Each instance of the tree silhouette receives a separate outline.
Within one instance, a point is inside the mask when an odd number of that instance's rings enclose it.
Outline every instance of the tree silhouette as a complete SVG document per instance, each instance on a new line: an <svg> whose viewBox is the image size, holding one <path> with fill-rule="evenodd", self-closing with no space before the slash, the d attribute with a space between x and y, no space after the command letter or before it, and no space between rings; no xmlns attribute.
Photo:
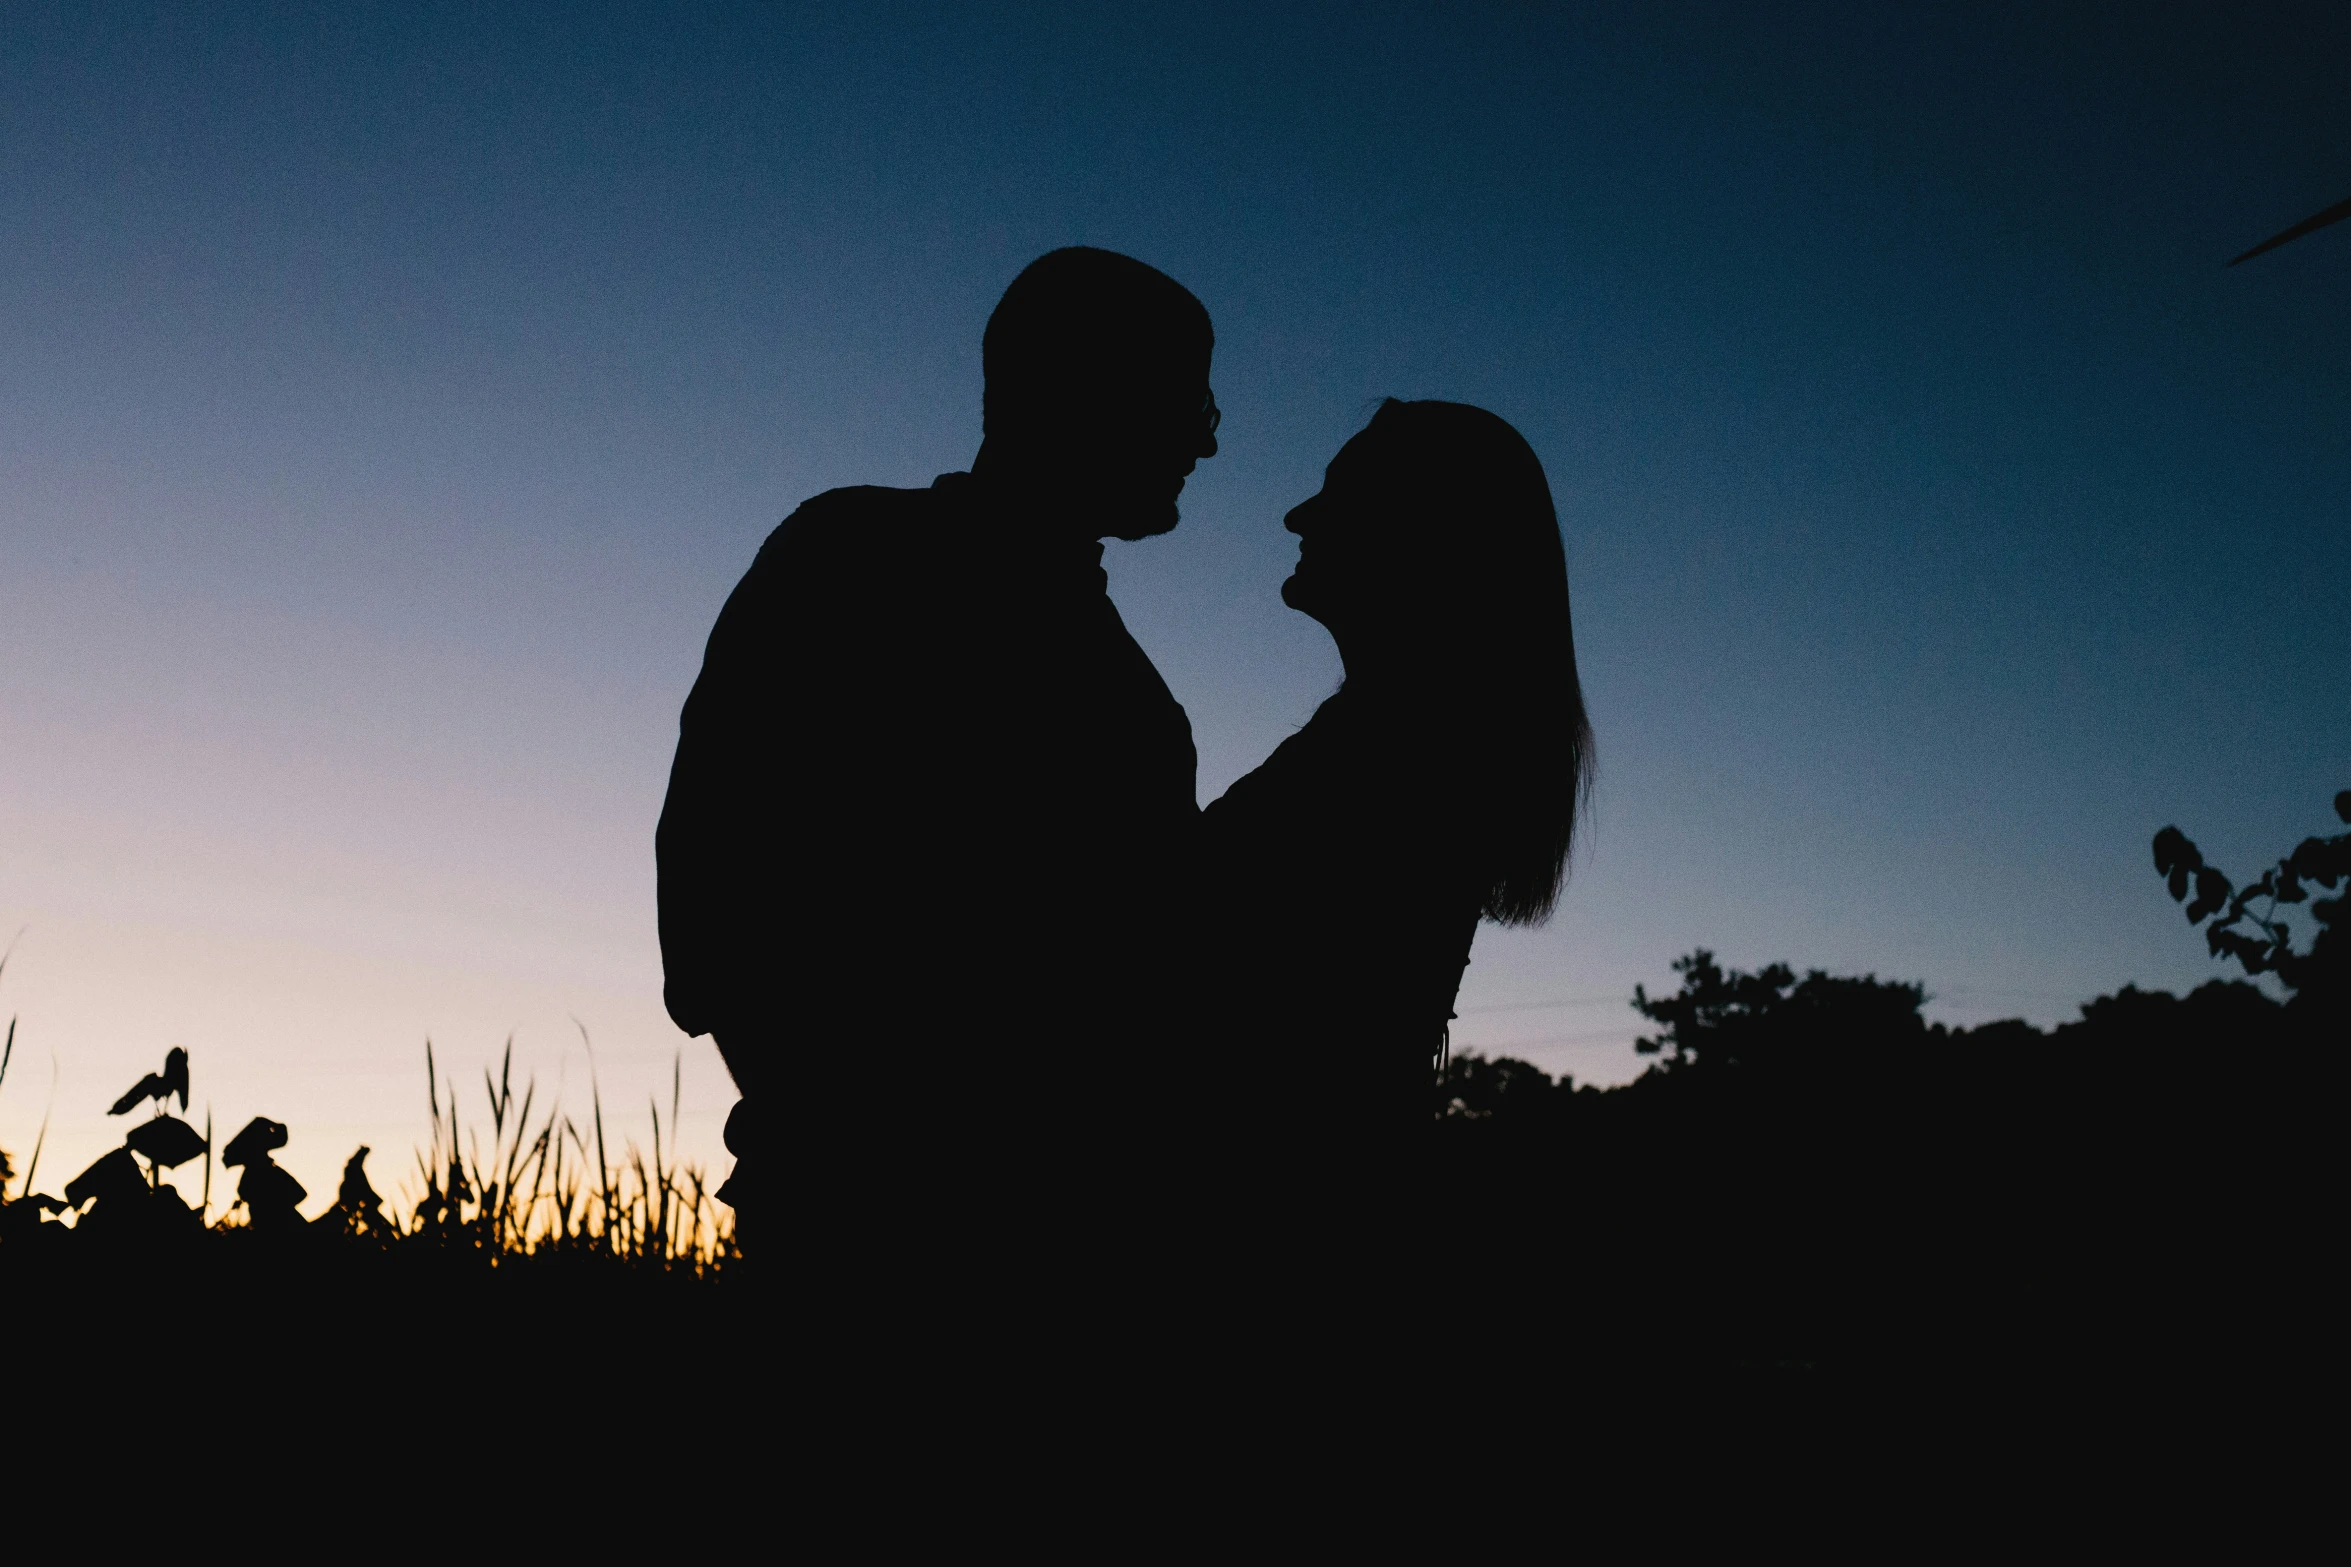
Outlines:
<svg viewBox="0 0 2351 1567"><path fill-rule="evenodd" d="M1808 971L1800 981L1788 964L1774 963L1752 973L1723 969L1709 950L1700 949L1673 963L1684 982L1677 994L1654 998L1637 985L1632 1006L1663 1032L1636 1040L1636 1052L1661 1057L1651 1072L1661 1078L1739 1074L1751 1079L1796 1080L1889 1066L1888 1052L1924 1039L1928 1030L1920 1011L1928 995L1922 985Z"/></svg>

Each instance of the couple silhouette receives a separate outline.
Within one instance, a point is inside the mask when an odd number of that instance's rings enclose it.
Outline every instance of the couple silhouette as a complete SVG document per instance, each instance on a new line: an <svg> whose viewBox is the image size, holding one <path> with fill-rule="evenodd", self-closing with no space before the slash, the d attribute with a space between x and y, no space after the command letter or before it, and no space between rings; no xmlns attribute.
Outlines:
<svg viewBox="0 0 2351 1567"><path fill-rule="evenodd" d="M846 487L809 499L772 533L720 614L686 707L656 847L667 1009L688 1035L712 1035L741 1093L725 1134L737 1163L724 1190L750 1253L843 1259L1106 1245L1159 1233L1339 1234L1387 1224L1419 1182L1433 1075L1478 921L1537 924L1555 907L1592 769L1559 528L1543 469L1522 436L1489 411L1445 402L1385 402L1285 521L1302 545L1282 598L1329 629L1346 666L1343 686L1259 768L1202 811L1189 720L1107 596L1102 544L1173 530L1186 477L1219 450L1209 313L1186 288L1141 261L1095 248L1049 252L1015 278L985 326L983 440L971 467L918 490Z"/></svg>

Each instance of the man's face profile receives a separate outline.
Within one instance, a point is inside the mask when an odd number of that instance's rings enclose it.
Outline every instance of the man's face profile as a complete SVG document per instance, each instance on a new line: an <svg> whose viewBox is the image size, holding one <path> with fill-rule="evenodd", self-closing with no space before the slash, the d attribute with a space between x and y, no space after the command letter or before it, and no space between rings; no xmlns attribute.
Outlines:
<svg viewBox="0 0 2351 1567"><path fill-rule="evenodd" d="M1170 278L1133 258L1085 247L1069 247L1038 258L1013 281L991 316L982 341L989 467L1016 481L1037 501L1096 538L1144 539L1175 528L1182 487L1201 459L1216 455L1218 411L1208 382L1214 335L1200 302Z"/></svg>
<svg viewBox="0 0 2351 1567"><path fill-rule="evenodd" d="M1167 533L1179 524L1179 497L1199 461L1217 454L1216 428L1221 419L1202 366L1152 385L1103 388L1099 395L1065 411L1061 433L1061 468L1068 478L1067 502L1087 517L1095 536L1135 541ZM1188 389L1172 395L1165 389L1170 381Z"/></svg>

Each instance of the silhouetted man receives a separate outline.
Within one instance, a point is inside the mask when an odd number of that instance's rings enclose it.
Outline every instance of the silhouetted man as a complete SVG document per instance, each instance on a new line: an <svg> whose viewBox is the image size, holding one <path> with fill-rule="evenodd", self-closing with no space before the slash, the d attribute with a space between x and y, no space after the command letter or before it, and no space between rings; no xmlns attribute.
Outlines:
<svg viewBox="0 0 2351 1567"><path fill-rule="evenodd" d="M1166 984L1167 870L1197 820L1190 724L1106 596L1101 539L1142 539L1173 528L1184 478L1216 449L1209 316L1188 290L1138 260L1075 247L1047 254L1020 273L983 335L984 439L970 474L945 474L926 490L838 489L809 500L772 534L720 615L689 700L656 845L667 1008L689 1035L712 1034L744 1097L727 1129L738 1162L727 1197L752 1224L885 1238L1025 1222L1105 1183L1105 1168L1157 1113L1142 1074Z"/></svg>

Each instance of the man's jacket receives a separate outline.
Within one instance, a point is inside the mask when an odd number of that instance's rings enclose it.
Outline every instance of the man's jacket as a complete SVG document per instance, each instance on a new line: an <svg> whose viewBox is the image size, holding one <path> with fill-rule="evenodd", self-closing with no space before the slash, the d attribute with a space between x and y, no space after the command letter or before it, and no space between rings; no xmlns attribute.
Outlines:
<svg viewBox="0 0 2351 1567"><path fill-rule="evenodd" d="M721 613L688 701L656 845L667 1008L688 1034L715 1033L746 1092L888 1140L1025 1136L1073 1114L1114 1118L1120 1101L1148 1091L1147 1040L1167 1015L1168 880L1198 819L1189 721L1109 601L1096 541L1036 539L1022 517L996 514L969 475L947 474L926 490L842 488L807 501L771 535Z"/></svg>

